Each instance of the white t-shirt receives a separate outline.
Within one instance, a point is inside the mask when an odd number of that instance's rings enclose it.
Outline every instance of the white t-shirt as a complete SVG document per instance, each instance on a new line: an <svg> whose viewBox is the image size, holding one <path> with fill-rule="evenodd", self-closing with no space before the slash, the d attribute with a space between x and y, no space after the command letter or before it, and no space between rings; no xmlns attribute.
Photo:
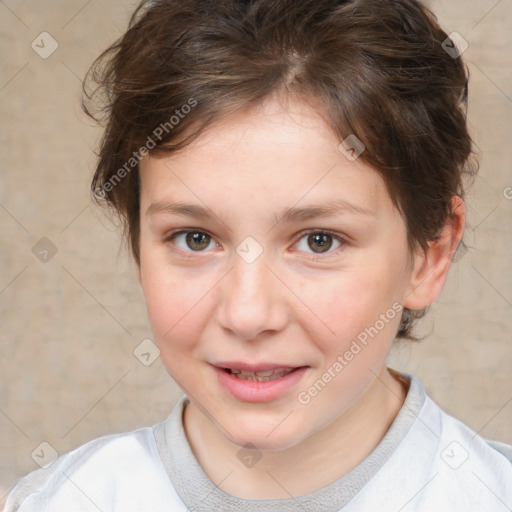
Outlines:
<svg viewBox="0 0 512 512"><path fill-rule="evenodd" d="M5 512L151 512L292 511L317 512L510 512L512 508L512 447L484 440L466 426L443 411L428 397L418 379L405 375L411 383L404 405L386 434L372 453L348 474L316 492L288 499L272 500L246 500L229 495L218 488L205 474L194 455L184 433L182 414L188 398L182 397L165 421L153 427L142 428L131 432L98 438L59 458L47 468L35 471L20 480L8 497Z"/></svg>

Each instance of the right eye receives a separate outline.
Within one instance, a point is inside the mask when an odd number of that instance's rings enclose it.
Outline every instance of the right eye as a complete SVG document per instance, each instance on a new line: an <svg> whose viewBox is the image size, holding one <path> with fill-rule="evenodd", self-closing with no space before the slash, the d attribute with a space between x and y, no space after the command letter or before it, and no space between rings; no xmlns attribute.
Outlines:
<svg viewBox="0 0 512 512"><path fill-rule="evenodd" d="M167 242L171 242L180 249L187 252L204 252L212 244L214 245L210 248L219 247L210 235L202 231L196 230L182 230L170 234L166 239Z"/></svg>

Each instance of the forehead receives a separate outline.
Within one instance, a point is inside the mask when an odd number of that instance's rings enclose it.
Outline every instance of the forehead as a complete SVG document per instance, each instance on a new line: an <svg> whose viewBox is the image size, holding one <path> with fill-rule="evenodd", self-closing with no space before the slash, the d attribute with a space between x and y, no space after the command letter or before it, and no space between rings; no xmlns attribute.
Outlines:
<svg viewBox="0 0 512 512"><path fill-rule="evenodd" d="M351 161L339 149L340 142L323 119L323 112L309 103L289 99L285 101L276 97L271 97L262 104L233 114L216 123L184 149L163 158L145 157L141 163L141 203L147 207L154 202L187 197L187 201L213 203L224 208L236 203L262 209L272 205L287 207L298 204L344 201L363 208L377 210L393 207L382 177L360 158Z"/></svg>

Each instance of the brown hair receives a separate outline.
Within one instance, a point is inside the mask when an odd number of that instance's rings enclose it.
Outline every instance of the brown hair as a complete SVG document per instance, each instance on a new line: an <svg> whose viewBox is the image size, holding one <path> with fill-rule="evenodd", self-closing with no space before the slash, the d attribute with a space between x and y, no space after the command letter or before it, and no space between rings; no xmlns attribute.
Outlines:
<svg viewBox="0 0 512 512"><path fill-rule="evenodd" d="M315 100L324 107L325 120L340 142L353 133L367 147L360 156L383 176L393 201L405 219L410 247L426 248L429 241L435 240L451 213L451 196L463 196L462 174L475 172L469 164L473 146L466 127L467 73L460 58L445 51L448 35L440 28L432 12L415 0L146 0L133 13L127 32L95 61L84 81L84 109L91 117L106 124L92 186L96 199L103 198L120 216L135 260L139 265L139 160L147 151L154 155L168 154L188 145L207 127L239 109L257 104L272 93L281 92ZM397 337L412 339L413 322L426 312L405 310Z"/></svg>

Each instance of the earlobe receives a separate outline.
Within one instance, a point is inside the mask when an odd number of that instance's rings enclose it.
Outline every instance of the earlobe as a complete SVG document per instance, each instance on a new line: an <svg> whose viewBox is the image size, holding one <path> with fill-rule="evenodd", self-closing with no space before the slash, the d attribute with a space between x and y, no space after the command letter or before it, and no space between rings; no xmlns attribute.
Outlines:
<svg viewBox="0 0 512 512"><path fill-rule="evenodd" d="M411 273L409 289L404 299L404 307L413 310L418 310L426 307L436 300L443 288L450 266L463 235L466 218L465 202L459 196L453 196L451 203L451 213L439 237L429 243L428 249L417 253L414 258L414 268Z"/></svg>

